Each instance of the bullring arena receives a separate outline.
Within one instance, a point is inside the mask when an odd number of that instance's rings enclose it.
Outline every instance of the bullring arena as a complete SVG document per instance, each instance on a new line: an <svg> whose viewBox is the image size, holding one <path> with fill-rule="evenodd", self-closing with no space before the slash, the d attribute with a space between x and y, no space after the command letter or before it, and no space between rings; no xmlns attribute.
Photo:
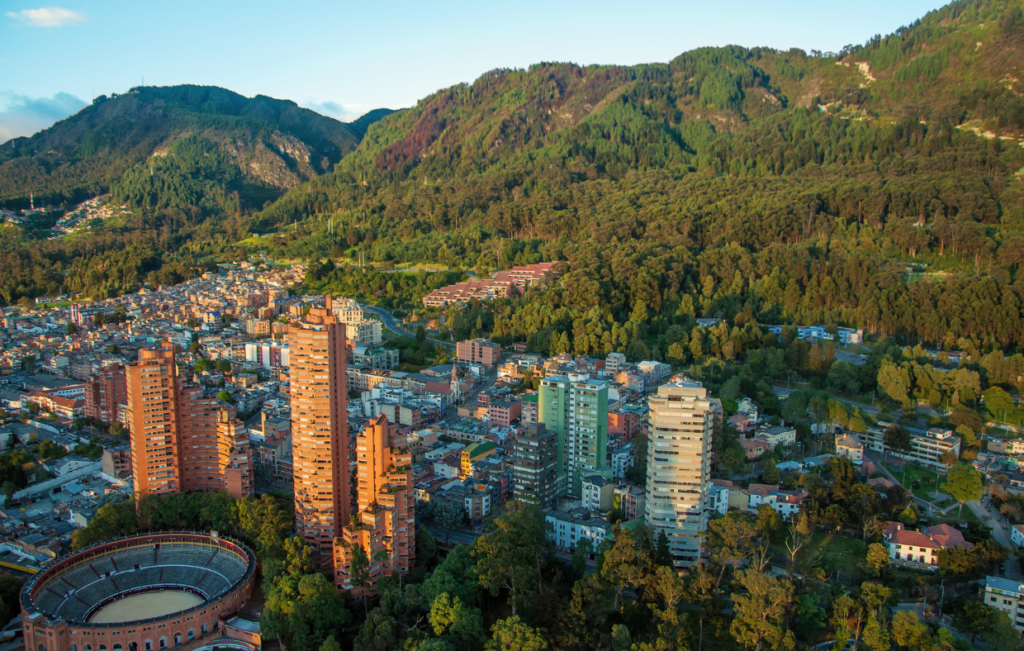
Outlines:
<svg viewBox="0 0 1024 651"><path fill-rule="evenodd" d="M55 562L27 582L21 594L24 639L26 651L157 651L161 649L235 649L249 651L259 648L258 625L236 617L250 598L255 581L256 559L252 551L241 543L210 533L160 533L140 535L101 543Z"/></svg>

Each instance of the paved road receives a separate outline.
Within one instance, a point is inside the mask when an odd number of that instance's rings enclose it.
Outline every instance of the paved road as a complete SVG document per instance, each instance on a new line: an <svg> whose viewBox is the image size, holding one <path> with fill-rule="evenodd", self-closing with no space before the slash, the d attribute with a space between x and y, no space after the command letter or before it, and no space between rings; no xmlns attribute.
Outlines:
<svg viewBox="0 0 1024 651"><path fill-rule="evenodd" d="M991 527L993 538L999 543L1012 551L1015 547L1010 538L1009 530L1003 528L1003 517L992 507L990 502L986 503L981 503L977 501L966 502L967 507L985 524ZM1003 574L1005 578L1016 581L1024 581L1024 574L1021 569L1020 562L1016 555L1011 553L1008 559L1003 566Z"/></svg>
<svg viewBox="0 0 1024 651"><path fill-rule="evenodd" d="M881 409L847 399L830 396L830 398L844 404L860 408L866 414L877 416ZM773 392L778 396L783 397L787 397L798 389L788 389L784 387L773 387ZM892 411L893 418L899 418L901 412L897 409Z"/></svg>
<svg viewBox="0 0 1024 651"><path fill-rule="evenodd" d="M415 338L415 333L405 330L398 322L388 310L373 305L359 304L363 309L372 313L380 317L386 329L400 336L406 337ZM426 340L435 344L439 344L447 349L454 350L456 346L452 342L429 338Z"/></svg>

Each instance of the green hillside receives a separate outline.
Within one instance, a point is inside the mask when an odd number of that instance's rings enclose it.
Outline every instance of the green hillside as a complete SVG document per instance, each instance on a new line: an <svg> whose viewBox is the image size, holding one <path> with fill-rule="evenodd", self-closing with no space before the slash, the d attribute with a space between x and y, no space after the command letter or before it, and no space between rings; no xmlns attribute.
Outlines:
<svg viewBox="0 0 1024 651"><path fill-rule="evenodd" d="M896 33L831 55L733 46L690 51L665 64L624 67L542 63L525 70L493 70L471 84L453 86L371 124L353 123L349 132L366 133L356 150L324 174L297 185L261 211L250 173L240 164L241 178L209 176L194 182L148 179L150 164L119 172L109 185L139 210L140 223L170 224L170 233L152 247L196 260L238 252L231 246L255 231L268 251L290 258L320 259L361 254L371 263L426 262L484 268L553 259L569 260L570 274L547 295L491 305L482 316L487 330L501 340L563 341L575 352L598 353L642 343L665 354L672 325L687 330L695 316L723 317L732 325L803 322L859 326L913 343L1016 347L1024 343L1024 282L1017 269L1024 256L1024 204L1019 173L1024 167L1024 102L1021 91L1024 21L1019 4L1000 0L954 2ZM4 268L7 301L38 293L58 280L39 270L51 252L22 252L20 263ZM402 286L408 277L393 283L377 277L365 292L395 305L417 293ZM341 269L316 269L310 282L349 288L355 282ZM255 120L259 98L247 110L218 108L217 121ZM133 271L116 283L103 272L97 280L110 292L139 278ZM77 251L60 250L62 265L83 264ZM160 199L157 189L183 188L175 200ZM205 104L192 98L190 113L204 116ZM233 156L224 140L197 133ZM194 168L175 164L178 175Z"/></svg>
<svg viewBox="0 0 1024 651"><path fill-rule="evenodd" d="M82 111L29 138L17 138L0 147L0 202L10 207L27 207L30 191L40 203L56 204L74 202L103 193L134 165L147 161L154 153L162 153L178 139L190 135L209 140L231 156L239 170L254 182L283 191L328 171L347 154L355 149L366 130L366 121L348 125L297 106L294 102L260 96L250 99L221 88L197 86L139 87L126 94L110 98L102 95ZM389 112L383 110L368 118L369 123Z"/></svg>
<svg viewBox="0 0 1024 651"><path fill-rule="evenodd" d="M527 70L495 70L472 83L443 90L371 127L358 151L327 175L294 189L254 218L252 229L265 232L311 217L276 240L275 250L286 256L320 258L360 246L368 260L491 266L560 258L570 260L570 274L544 298L495 305L491 314L496 338L522 341L539 332L567 333L574 352L599 352L627 345L649 328L661 332L694 316L721 316L736 324L794 322L859 325L876 332L956 347L965 338L983 346L1024 344L1024 282L1016 276L1024 256L1024 205L1018 171L1024 168L1021 52L1024 33L1019 3L981 0L952 3L895 34L831 56L730 47L689 51L665 65L618 67L539 64ZM631 316L642 301L648 318L640 322Z"/></svg>

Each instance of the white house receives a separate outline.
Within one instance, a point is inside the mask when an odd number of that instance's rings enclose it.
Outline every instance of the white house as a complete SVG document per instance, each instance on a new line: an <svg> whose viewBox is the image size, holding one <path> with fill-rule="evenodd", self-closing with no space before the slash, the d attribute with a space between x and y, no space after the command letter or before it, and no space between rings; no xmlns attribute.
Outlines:
<svg viewBox="0 0 1024 651"><path fill-rule="evenodd" d="M1010 530L1011 536L1011 542L1018 547L1024 546L1024 525L1013 525Z"/></svg>

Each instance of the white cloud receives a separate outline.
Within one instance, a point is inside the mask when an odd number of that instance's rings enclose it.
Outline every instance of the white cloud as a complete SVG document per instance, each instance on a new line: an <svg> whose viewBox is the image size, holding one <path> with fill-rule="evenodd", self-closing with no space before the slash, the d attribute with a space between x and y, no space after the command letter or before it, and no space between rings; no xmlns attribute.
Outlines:
<svg viewBox="0 0 1024 651"><path fill-rule="evenodd" d="M29 136L50 126L55 122L75 113L85 106L86 102L68 93L57 93L51 98L33 98L8 92L0 91L0 144L18 136Z"/></svg>
<svg viewBox="0 0 1024 651"><path fill-rule="evenodd" d="M346 122L351 122L363 115L366 112L361 105L352 105L344 106L334 101L318 102L310 100L301 105L320 114Z"/></svg>
<svg viewBox="0 0 1024 651"><path fill-rule="evenodd" d="M85 16L77 12L67 9L56 7L47 7L49 8L27 9L17 12L7 12L6 16L33 26L49 28L74 25L85 21Z"/></svg>

